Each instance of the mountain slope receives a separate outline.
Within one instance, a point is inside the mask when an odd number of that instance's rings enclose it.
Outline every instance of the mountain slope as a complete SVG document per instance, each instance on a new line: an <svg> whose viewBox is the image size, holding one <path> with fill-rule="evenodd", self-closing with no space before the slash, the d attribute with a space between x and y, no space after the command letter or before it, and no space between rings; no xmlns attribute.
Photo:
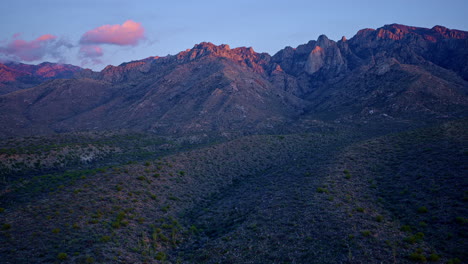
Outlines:
<svg viewBox="0 0 468 264"><path fill-rule="evenodd" d="M227 47L217 47L211 44L200 44L190 51L179 54L174 62L154 62L146 76L138 77L132 77L114 74L112 78L105 70L102 74L102 79L127 79L122 85L119 81L113 86L120 91L116 96L122 100L120 104L107 111L104 115L117 118L103 124L107 127L117 127L122 126L154 131L175 132L182 130L191 131L217 131L266 127L270 126L296 114L301 109L302 103L300 99L296 98L273 86L266 80L266 76L256 72L264 70L256 65L247 66L241 63L248 59L249 54L236 54L238 50L231 50ZM96 112L89 112L84 115L57 125L64 126L86 122L91 119L101 122L104 117L88 118ZM237 55L243 59L236 59Z"/></svg>
<svg viewBox="0 0 468 264"><path fill-rule="evenodd" d="M99 129L129 128L170 133L185 131L200 132L269 129L300 113L304 105L302 100L272 85L268 80L263 68L254 62L259 55L248 49L230 49L226 46L219 47L206 43L202 43L191 50L168 58L126 64L118 67L108 67L94 79L83 78L48 82L27 91L3 96L0 103L4 114L1 118L19 132L27 133L29 127L40 127L45 131L65 131ZM47 112L47 122L41 116ZM77 104L68 104L67 99ZM44 112L46 104L49 109Z"/></svg>
<svg viewBox="0 0 468 264"><path fill-rule="evenodd" d="M38 65L31 65L25 64L8 62L10 63L0 64L0 95L35 86L47 80L54 79L70 78L75 74L83 70L81 67L65 64L58 64L45 62Z"/></svg>
<svg viewBox="0 0 468 264"><path fill-rule="evenodd" d="M363 137L363 130L337 130L333 132L283 135L254 135L150 160L92 170L40 175L11 182L2 189L0 195L0 224L0 254L7 257L5 263L56 262L63 258L69 263L131 263L283 263L287 262L306 263L417 263L424 259L446 261L466 258L466 180L463 173L466 168L467 122L463 120L422 129L370 139Z"/></svg>
<svg viewBox="0 0 468 264"><path fill-rule="evenodd" d="M22 90L17 92L8 94L0 97L0 103L1 107L0 118L4 123L3 133L7 135L48 134L56 132L51 129L50 125L64 119L68 119L79 113L88 111L100 105L108 99L110 92L107 87L105 82L88 79L83 79L75 80L53 80L42 84L31 89Z"/></svg>

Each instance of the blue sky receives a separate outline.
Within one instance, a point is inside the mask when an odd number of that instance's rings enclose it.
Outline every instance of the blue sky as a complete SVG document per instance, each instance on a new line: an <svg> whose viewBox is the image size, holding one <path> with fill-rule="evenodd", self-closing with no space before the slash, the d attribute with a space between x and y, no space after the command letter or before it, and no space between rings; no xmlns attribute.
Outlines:
<svg viewBox="0 0 468 264"><path fill-rule="evenodd" d="M362 0L346 1L310 1L296 0L280 1L272 0L206 1L200 0L196 1L174 0L170 1L140 0L125 1L117 0L2 0L2 8L0 12L0 60L16 60L33 64L45 61L68 63L99 70L109 64L117 65L123 62L145 58L151 56L163 56L176 53L192 47L197 43L207 41L217 44L229 44L231 48L242 46L252 47L258 52L266 52L273 54L286 46L296 46L315 39L323 33L331 39L337 40L344 36L350 38L361 28L377 28L387 24L396 23L430 28L436 25L441 25L454 29L468 30L468 0L448 0L444 1L424 0L366 1ZM132 44L119 43L103 40L84 41L84 34L93 30L95 35L105 29L104 25L121 27L123 23L129 20L139 25L139 29L144 30L144 36L138 35ZM26 54L28 48L37 48L36 53ZM16 45L22 44L23 50L15 49ZM19 57L16 52L24 52Z"/></svg>

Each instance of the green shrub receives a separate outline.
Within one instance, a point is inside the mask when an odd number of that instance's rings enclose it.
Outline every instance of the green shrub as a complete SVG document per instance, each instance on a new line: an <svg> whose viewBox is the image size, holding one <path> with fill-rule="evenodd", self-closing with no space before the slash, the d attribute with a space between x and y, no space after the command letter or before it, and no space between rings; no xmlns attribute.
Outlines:
<svg viewBox="0 0 468 264"><path fill-rule="evenodd" d="M427 213L428 211L428 209L424 206L422 206L418 208L417 212L420 213Z"/></svg>
<svg viewBox="0 0 468 264"><path fill-rule="evenodd" d="M356 208L356 211L359 212L364 212L365 211L364 208L360 207Z"/></svg>
<svg viewBox="0 0 468 264"><path fill-rule="evenodd" d="M52 231L52 233L57 234L58 232L59 234L61 230L58 228L54 228Z"/></svg>
<svg viewBox="0 0 468 264"><path fill-rule="evenodd" d="M191 225L190 227L190 231L192 234L196 234L200 231L198 229L195 225Z"/></svg>
<svg viewBox="0 0 468 264"><path fill-rule="evenodd" d="M429 261L431 261L435 262L440 260L440 256L435 253L432 253L428 258Z"/></svg>
<svg viewBox="0 0 468 264"><path fill-rule="evenodd" d="M447 264L460 264L463 262L458 258L454 258L449 260L448 259Z"/></svg>
<svg viewBox="0 0 468 264"><path fill-rule="evenodd" d="M315 190L319 193L329 193L329 190L325 188L319 187Z"/></svg>
<svg viewBox="0 0 468 264"><path fill-rule="evenodd" d="M170 208L170 206L168 205L164 206L160 209L164 212L168 212Z"/></svg>
<svg viewBox="0 0 468 264"><path fill-rule="evenodd" d="M170 239L162 233L158 233L158 236L161 241L166 242L170 241Z"/></svg>
<svg viewBox="0 0 468 264"><path fill-rule="evenodd" d="M371 235L371 231L367 230L363 230L365 231L361 231L361 234L365 237L369 237Z"/></svg>
<svg viewBox="0 0 468 264"><path fill-rule="evenodd" d="M383 220L383 216L381 215L379 215L375 217L375 220L378 222L382 222Z"/></svg>
<svg viewBox="0 0 468 264"><path fill-rule="evenodd" d="M62 252L63 253L59 253L57 256L58 259L61 260L65 260L69 257L68 256L67 254Z"/></svg>
<svg viewBox="0 0 468 264"><path fill-rule="evenodd" d="M179 198L171 195L171 196L168 197L169 200L177 201L181 200Z"/></svg>
<svg viewBox="0 0 468 264"><path fill-rule="evenodd" d="M111 239L111 237L109 236L102 236L100 240L102 242L109 242Z"/></svg>
<svg viewBox="0 0 468 264"><path fill-rule="evenodd" d="M169 224L164 223L164 224L161 225L161 228L167 229L171 229L173 226Z"/></svg>
<svg viewBox="0 0 468 264"><path fill-rule="evenodd" d="M156 259L157 260L162 261L166 260L167 257L165 253L163 252L158 252L155 257Z"/></svg>
<svg viewBox="0 0 468 264"><path fill-rule="evenodd" d="M146 180L146 177L142 176L138 176L137 179L141 181Z"/></svg>
<svg viewBox="0 0 468 264"><path fill-rule="evenodd" d="M122 211L120 212L119 212L117 216L117 220L120 221L124 219L126 215L127 214L123 211Z"/></svg>
<svg viewBox="0 0 468 264"><path fill-rule="evenodd" d="M404 239L404 241L410 243L410 244L414 244L420 241L424 238L424 233L420 232L417 233Z"/></svg>
<svg viewBox="0 0 468 264"><path fill-rule="evenodd" d="M11 229L12 225L11 227L11 224L6 223L2 225L2 230L7 230Z"/></svg>
<svg viewBox="0 0 468 264"><path fill-rule="evenodd" d="M411 232L412 228L411 230L411 226L407 225L403 225L400 229L401 231L406 232Z"/></svg>
<svg viewBox="0 0 468 264"><path fill-rule="evenodd" d="M426 262L427 260L425 256L418 252L413 252L413 253L409 255L409 259L413 261L422 262Z"/></svg>
<svg viewBox="0 0 468 264"><path fill-rule="evenodd" d="M345 178L348 179L352 178L351 177L351 175L349 171L345 169L346 170L343 170L344 175L345 173Z"/></svg>
<svg viewBox="0 0 468 264"><path fill-rule="evenodd" d="M468 223L468 219L463 217L456 217L455 221L457 221L455 222L461 225L464 225Z"/></svg>
<svg viewBox="0 0 468 264"><path fill-rule="evenodd" d="M128 224L128 222L124 221L123 220L125 216L125 212L124 211L120 211L122 212L119 212L116 218L116 220L111 223L111 226L114 228L120 228L122 224L123 226L124 224L124 226Z"/></svg>

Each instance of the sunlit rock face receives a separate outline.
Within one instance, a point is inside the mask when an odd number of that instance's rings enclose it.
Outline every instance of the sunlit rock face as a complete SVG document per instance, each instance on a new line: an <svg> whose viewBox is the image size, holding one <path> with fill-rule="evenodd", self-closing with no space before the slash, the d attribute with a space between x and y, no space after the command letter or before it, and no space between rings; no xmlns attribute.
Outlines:
<svg viewBox="0 0 468 264"><path fill-rule="evenodd" d="M324 62L325 54L324 49L319 46L316 46L310 53L305 66L305 71L310 74L312 74L316 72L322 68L324 64Z"/></svg>
<svg viewBox="0 0 468 264"><path fill-rule="evenodd" d="M318 71L323 68L326 70L333 70L338 72L346 69L345 63L340 50L335 42L328 39L325 35L321 35L318 39L315 47L310 53L305 65L305 71L310 74L316 73Z"/></svg>

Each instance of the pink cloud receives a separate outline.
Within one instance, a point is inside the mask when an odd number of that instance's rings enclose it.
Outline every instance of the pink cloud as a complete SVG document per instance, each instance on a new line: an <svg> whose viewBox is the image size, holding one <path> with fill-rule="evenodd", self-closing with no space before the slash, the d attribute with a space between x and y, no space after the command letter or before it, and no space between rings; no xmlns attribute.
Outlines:
<svg viewBox="0 0 468 264"><path fill-rule="evenodd" d="M138 42L144 38L144 29L141 25L141 23L138 23L131 20L128 20L121 25L104 25L84 33L80 40L80 44L111 44L123 46L127 46L128 45L133 46L138 44Z"/></svg>
<svg viewBox="0 0 468 264"><path fill-rule="evenodd" d="M37 38L36 40L38 41L42 41L53 40L57 38L56 36L50 34L47 34L43 35Z"/></svg>
<svg viewBox="0 0 468 264"><path fill-rule="evenodd" d="M81 56L89 58L95 58L103 56L103 52L101 47L97 46L87 46L87 45L81 47L79 53L80 51Z"/></svg>
<svg viewBox="0 0 468 264"><path fill-rule="evenodd" d="M33 61L42 59L47 56L55 58L61 58L61 54L58 50L62 47L70 48L73 46L68 43L62 40L58 40L56 36L50 34L46 34L39 37L33 40L29 41L24 40L19 38L22 36L18 33L12 36L12 40L8 42L4 45L0 46L0 55L8 59L16 60L29 61Z"/></svg>
<svg viewBox="0 0 468 264"><path fill-rule="evenodd" d="M92 64L96 65L98 64L102 64L102 62L99 58L103 56L103 52L102 48L98 46L88 45L83 45L82 47L81 45L79 52L79 56L82 60L82 65Z"/></svg>

